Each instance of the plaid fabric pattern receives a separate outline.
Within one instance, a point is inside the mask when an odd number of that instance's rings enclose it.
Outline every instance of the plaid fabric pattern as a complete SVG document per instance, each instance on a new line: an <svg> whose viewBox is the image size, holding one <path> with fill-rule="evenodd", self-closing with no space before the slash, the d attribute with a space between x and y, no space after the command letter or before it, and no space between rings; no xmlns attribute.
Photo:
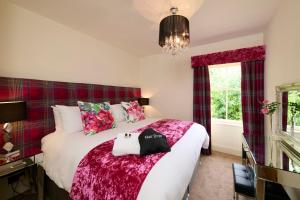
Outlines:
<svg viewBox="0 0 300 200"><path fill-rule="evenodd" d="M235 50L231 50L227 51L208 54L204 55L194 56L191 58L192 62L192 66L193 68L198 67L211 65L238 62L245 62L255 60L261 60L265 58L265 46L256 46L254 47L237 49Z"/></svg>
<svg viewBox="0 0 300 200"><path fill-rule="evenodd" d="M244 135L255 157L257 162L264 163L264 157L265 159L264 150L264 116L261 112L261 103L264 98L264 60L257 60L253 61L242 62L241 67L241 89L242 109L243 125Z"/></svg>
<svg viewBox="0 0 300 200"><path fill-rule="evenodd" d="M24 79L0 77L0 101L12 101L19 100L26 101L28 110L28 120L13 123L14 129L12 141L16 148L20 149L23 157L31 156L41 151L41 138L46 135L54 131L55 127L53 113L51 107L53 105L77 105L77 101L97 102L110 101L111 104L118 103L122 101L131 101L141 97L141 89L139 88L110 86L89 84L46 81L40 80ZM0 130L0 138L2 138L2 130ZM3 146L3 141L1 141L0 146Z"/></svg>
<svg viewBox="0 0 300 200"><path fill-rule="evenodd" d="M288 114L288 92L283 92L282 95L282 105L281 103L282 109L282 129L283 131L287 131Z"/></svg>
<svg viewBox="0 0 300 200"><path fill-rule="evenodd" d="M202 153L206 155L210 155L211 153L211 111L210 84L209 73L208 66L204 66L200 67L194 68L194 79L193 100L193 118L194 122L196 122L204 126L206 129L210 137L210 142L209 149L202 149Z"/></svg>

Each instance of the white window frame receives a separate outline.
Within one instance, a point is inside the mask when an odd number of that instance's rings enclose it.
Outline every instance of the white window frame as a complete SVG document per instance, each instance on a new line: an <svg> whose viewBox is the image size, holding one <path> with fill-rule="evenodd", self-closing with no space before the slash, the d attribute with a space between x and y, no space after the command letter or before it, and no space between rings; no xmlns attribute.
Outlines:
<svg viewBox="0 0 300 200"><path fill-rule="evenodd" d="M223 125L236 126L241 127L243 126L242 121L243 120L236 120L224 119L216 118L212 118L212 124L219 124Z"/></svg>
<svg viewBox="0 0 300 200"><path fill-rule="evenodd" d="M212 118L212 123L217 124L221 124L233 126L238 126L242 127L242 119L238 120L236 120L228 119L228 91L239 91L241 95L241 88L239 89L235 89L225 88L224 90L222 89L213 90L216 91L225 91L226 93L226 115L226 119L218 118ZM221 64L217 65L211 65L208 67L213 68L229 67L236 66L241 66L241 63L238 62L238 63ZM241 112L241 119L242 117L242 110Z"/></svg>

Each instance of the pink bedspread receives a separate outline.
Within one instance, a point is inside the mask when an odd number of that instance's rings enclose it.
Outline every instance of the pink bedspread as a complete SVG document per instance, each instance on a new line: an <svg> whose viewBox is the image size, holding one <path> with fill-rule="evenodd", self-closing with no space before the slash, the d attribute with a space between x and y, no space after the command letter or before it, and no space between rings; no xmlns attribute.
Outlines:
<svg viewBox="0 0 300 200"><path fill-rule="evenodd" d="M83 158L79 164L74 177L70 194L70 197L75 200L94 200L98 199L113 200L132 200L137 199L138 194L143 183L147 175L153 167L166 153L159 153L150 155L143 157L132 155L116 157L112 155L113 139L97 146L93 149ZM163 120L160 120L137 130L134 132L141 132L147 128L151 128L163 134L167 137L168 142L171 147L184 135L194 122L166 119Z"/></svg>

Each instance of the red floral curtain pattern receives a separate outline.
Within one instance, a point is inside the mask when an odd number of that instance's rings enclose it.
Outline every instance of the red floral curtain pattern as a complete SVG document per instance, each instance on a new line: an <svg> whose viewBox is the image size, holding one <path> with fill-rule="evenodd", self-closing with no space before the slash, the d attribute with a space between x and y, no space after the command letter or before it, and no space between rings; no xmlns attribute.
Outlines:
<svg viewBox="0 0 300 200"><path fill-rule="evenodd" d="M193 121L198 123L202 125L206 128L207 132L210 137L210 140L209 149L203 149L201 150L202 154L209 155L211 154L211 112L210 105L211 107L210 88L210 83L208 66L204 66L200 67L194 68L194 82L193 101L194 99L193 108Z"/></svg>
<svg viewBox="0 0 300 200"><path fill-rule="evenodd" d="M254 47L237 49L235 50L231 50L227 51L208 54L196 56L191 57L192 63L192 67L195 68L203 66L213 65L217 64L221 64L237 62L244 62L256 60L263 60L265 57L265 46L256 46Z"/></svg>
<svg viewBox="0 0 300 200"><path fill-rule="evenodd" d="M264 115L260 112L261 104L264 98L264 60L256 60L252 61L242 62L241 67L241 89L242 109L243 125L244 135L253 153L255 153L256 161L261 163L264 162Z"/></svg>

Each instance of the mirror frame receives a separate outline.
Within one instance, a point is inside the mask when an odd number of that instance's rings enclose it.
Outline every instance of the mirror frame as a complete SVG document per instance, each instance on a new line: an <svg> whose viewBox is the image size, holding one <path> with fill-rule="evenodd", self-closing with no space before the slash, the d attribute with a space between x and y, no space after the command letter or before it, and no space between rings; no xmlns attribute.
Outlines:
<svg viewBox="0 0 300 200"><path fill-rule="evenodd" d="M279 135L283 137L283 139L293 143L295 145L300 146L300 139L297 138L292 136L287 132L282 130L282 106L280 106L278 107L277 116L277 131L276 131ZM282 93L284 92L296 90L300 90L300 83L292 83L288 84L285 84L277 86L276 87L276 101L280 103L282 103Z"/></svg>

